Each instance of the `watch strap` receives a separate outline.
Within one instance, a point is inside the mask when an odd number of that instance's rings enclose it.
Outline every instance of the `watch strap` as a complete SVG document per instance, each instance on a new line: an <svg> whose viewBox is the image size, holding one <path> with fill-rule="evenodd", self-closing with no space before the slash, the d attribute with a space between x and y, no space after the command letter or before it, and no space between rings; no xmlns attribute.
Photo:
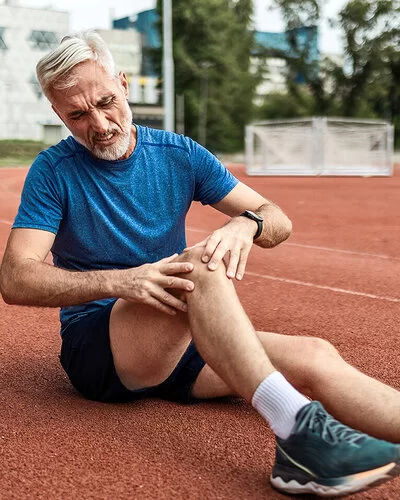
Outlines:
<svg viewBox="0 0 400 500"><path fill-rule="evenodd" d="M247 210L240 214L240 215L248 218L256 222L258 227L256 233L253 238L253 240L255 240L261 235L263 228L263 218L260 216L249 210Z"/></svg>

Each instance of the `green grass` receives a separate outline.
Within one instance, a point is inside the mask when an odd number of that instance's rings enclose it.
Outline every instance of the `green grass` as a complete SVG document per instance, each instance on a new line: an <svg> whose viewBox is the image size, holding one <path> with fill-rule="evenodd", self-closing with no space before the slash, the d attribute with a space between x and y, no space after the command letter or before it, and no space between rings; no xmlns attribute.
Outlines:
<svg viewBox="0 0 400 500"><path fill-rule="evenodd" d="M48 146L44 143L40 141L24 140L0 140L0 167L15 166L29 166L37 156L37 154Z"/></svg>

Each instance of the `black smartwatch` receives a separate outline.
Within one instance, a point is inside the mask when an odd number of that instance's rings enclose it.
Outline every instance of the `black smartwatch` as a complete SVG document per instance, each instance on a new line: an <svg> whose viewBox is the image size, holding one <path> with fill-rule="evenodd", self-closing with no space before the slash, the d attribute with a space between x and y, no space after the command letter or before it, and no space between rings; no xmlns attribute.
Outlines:
<svg viewBox="0 0 400 500"><path fill-rule="evenodd" d="M261 235L263 227L263 218L254 212L249 210L247 210L240 214L240 215L248 218L256 222L258 226L257 232L254 236L253 240L255 240Z"/></svg>

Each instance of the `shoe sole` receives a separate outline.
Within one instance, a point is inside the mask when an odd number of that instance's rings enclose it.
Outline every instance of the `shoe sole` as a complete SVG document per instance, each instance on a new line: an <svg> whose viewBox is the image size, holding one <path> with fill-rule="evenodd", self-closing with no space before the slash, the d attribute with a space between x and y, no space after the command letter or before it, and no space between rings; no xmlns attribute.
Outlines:
<svg viewBox="0 0 400 500"><path fill-rule="evenodd" d="M346 495L377 486L387 481L400 474L400 463L394 462L376 469L363 472L356 474L334 479L335 486L319 483L315 480L302 484L293 479L287 482L277 474L274 478L271 474L270 480L273 487L285 493L296 494L312 494L324 497L337 497Z"/></svg>

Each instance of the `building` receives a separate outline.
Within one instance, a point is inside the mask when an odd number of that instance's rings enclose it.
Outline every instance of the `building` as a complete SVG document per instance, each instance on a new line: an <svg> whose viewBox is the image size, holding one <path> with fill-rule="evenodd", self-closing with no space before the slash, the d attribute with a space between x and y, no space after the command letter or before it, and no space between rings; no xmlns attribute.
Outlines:
<svg viewBox="0 0 400 500"><path fill-rule="evenodd" d="M303 27L285 32L264 32L256 31L254 35L257 47L251 58L251 71L262 71L262 81L257 89L256 103L260 104L266 95L272 92L286 92L287 66L287 57L296 57L292 46L296 46L299 52L306 49L310 63L319 59L318 42L318 30L316 26L311 27ZM161 76L155 67L151 54L153 50L161 48L160 19L156 9L151 9L139 13L135 16L126 17L112 21L114 28L126 30L136 30L140 33L142 48L142 61L140 78L132 84L132 99L134 103L139 104L150 103L152 96L159 100L159 95L152 94L158 89ZM297 75L297 83L303 83L302 75ZM156 104L156 100L150 104Z"/></svg>
<svg viewBox="0 0 400 500"><path fill-rule="evenodd" d="M154 66L152 55L153 49L159 49L161 45L161 41L158 24L159 24L159 17L155 8L138 13L137 15L114 20L112 25L114 29L129 31L133 30L139 34L141 50L141 60L140 71L134 76L130 82L130 97L129 99L135 122L141 124L157 128L162 128L164 120L164 110L162 106L161 76Z"/></svg>
<svg viewBox="0 0 400 500"><path fill-rule="evenodd" d="M256 103L261 104L265 96L273 92L285 92L288 67L287 63L287 59L306 55L306 62L313 63L319 60L318 38L319 40L318 29L315 25L310 27L302 27L284 32L265 32L255 31L256 48L251 59L252 71L257 71L261 70L263 78L257 89ZM299 73L296 77L296 83L304 83L304 76Z"/></svg>
<svg viewBox="0 0 400 500"><path fill-rule="evenodd" d="M131 102L136 105L140 104L148 106L155 105L159 105L161 100L160 83L160 75L155 66L152 57L152 50L161 48L161 42L158 25L159 19L156 9L151 9L139 13L135 16L124 17L113 21L113 29L137 32L140 38L141 52L141 61L140 70L132 80L130 88L131 92Z"/></svg>
<svg viewBox="0 0 400 500"><path fill-rule="evenodd" d="M67 130L52 110L42 93L36 78L35 68L39 59L53 48L57 46L61 39L69 30L69 13L51 10L21 7L17 0L0 0L0 124L0 139L22 139L45 140L45 142L53 143L67 135Z"/></svg>
<svg viewBox="0 0 400 500"><path fill-rule="evenodd" d="M158 128L163 128L163 109L160 105L160 92L158 86L159 77L153 76L143 70L144 66L143 44L143 35L136 29L134 24L129 21L130 18L123 18L124 23L114 22L113 25L114 29L110 30L96 30L105 41L111 52L116 63L117 70L126 73L129 84L129 103L136 123Z"/></svg>
<svg viewBox="0 0 400 500"><path fill-rule="evenodd" d="M127 76L129 84L140 74L141 62L142 57L140 35L136 30L132 30L128 31L116 29L111 30L97 29L95 30L103 39L106 43L112 55L115 62L117 71L123 71Z"/></svg>
<svg viewBox="0 0 400 500"><path fill-rule="evenodd" d="M142 50L141 75L157 77L158 73L154 66L154 64L150 52L154 49L159 49L161 46L161 40L159 27L160 19L156 9L150 9L139 13L134 16L125 17L113 21L113 29L132 30L136 30L140 35Z"/></svg>

